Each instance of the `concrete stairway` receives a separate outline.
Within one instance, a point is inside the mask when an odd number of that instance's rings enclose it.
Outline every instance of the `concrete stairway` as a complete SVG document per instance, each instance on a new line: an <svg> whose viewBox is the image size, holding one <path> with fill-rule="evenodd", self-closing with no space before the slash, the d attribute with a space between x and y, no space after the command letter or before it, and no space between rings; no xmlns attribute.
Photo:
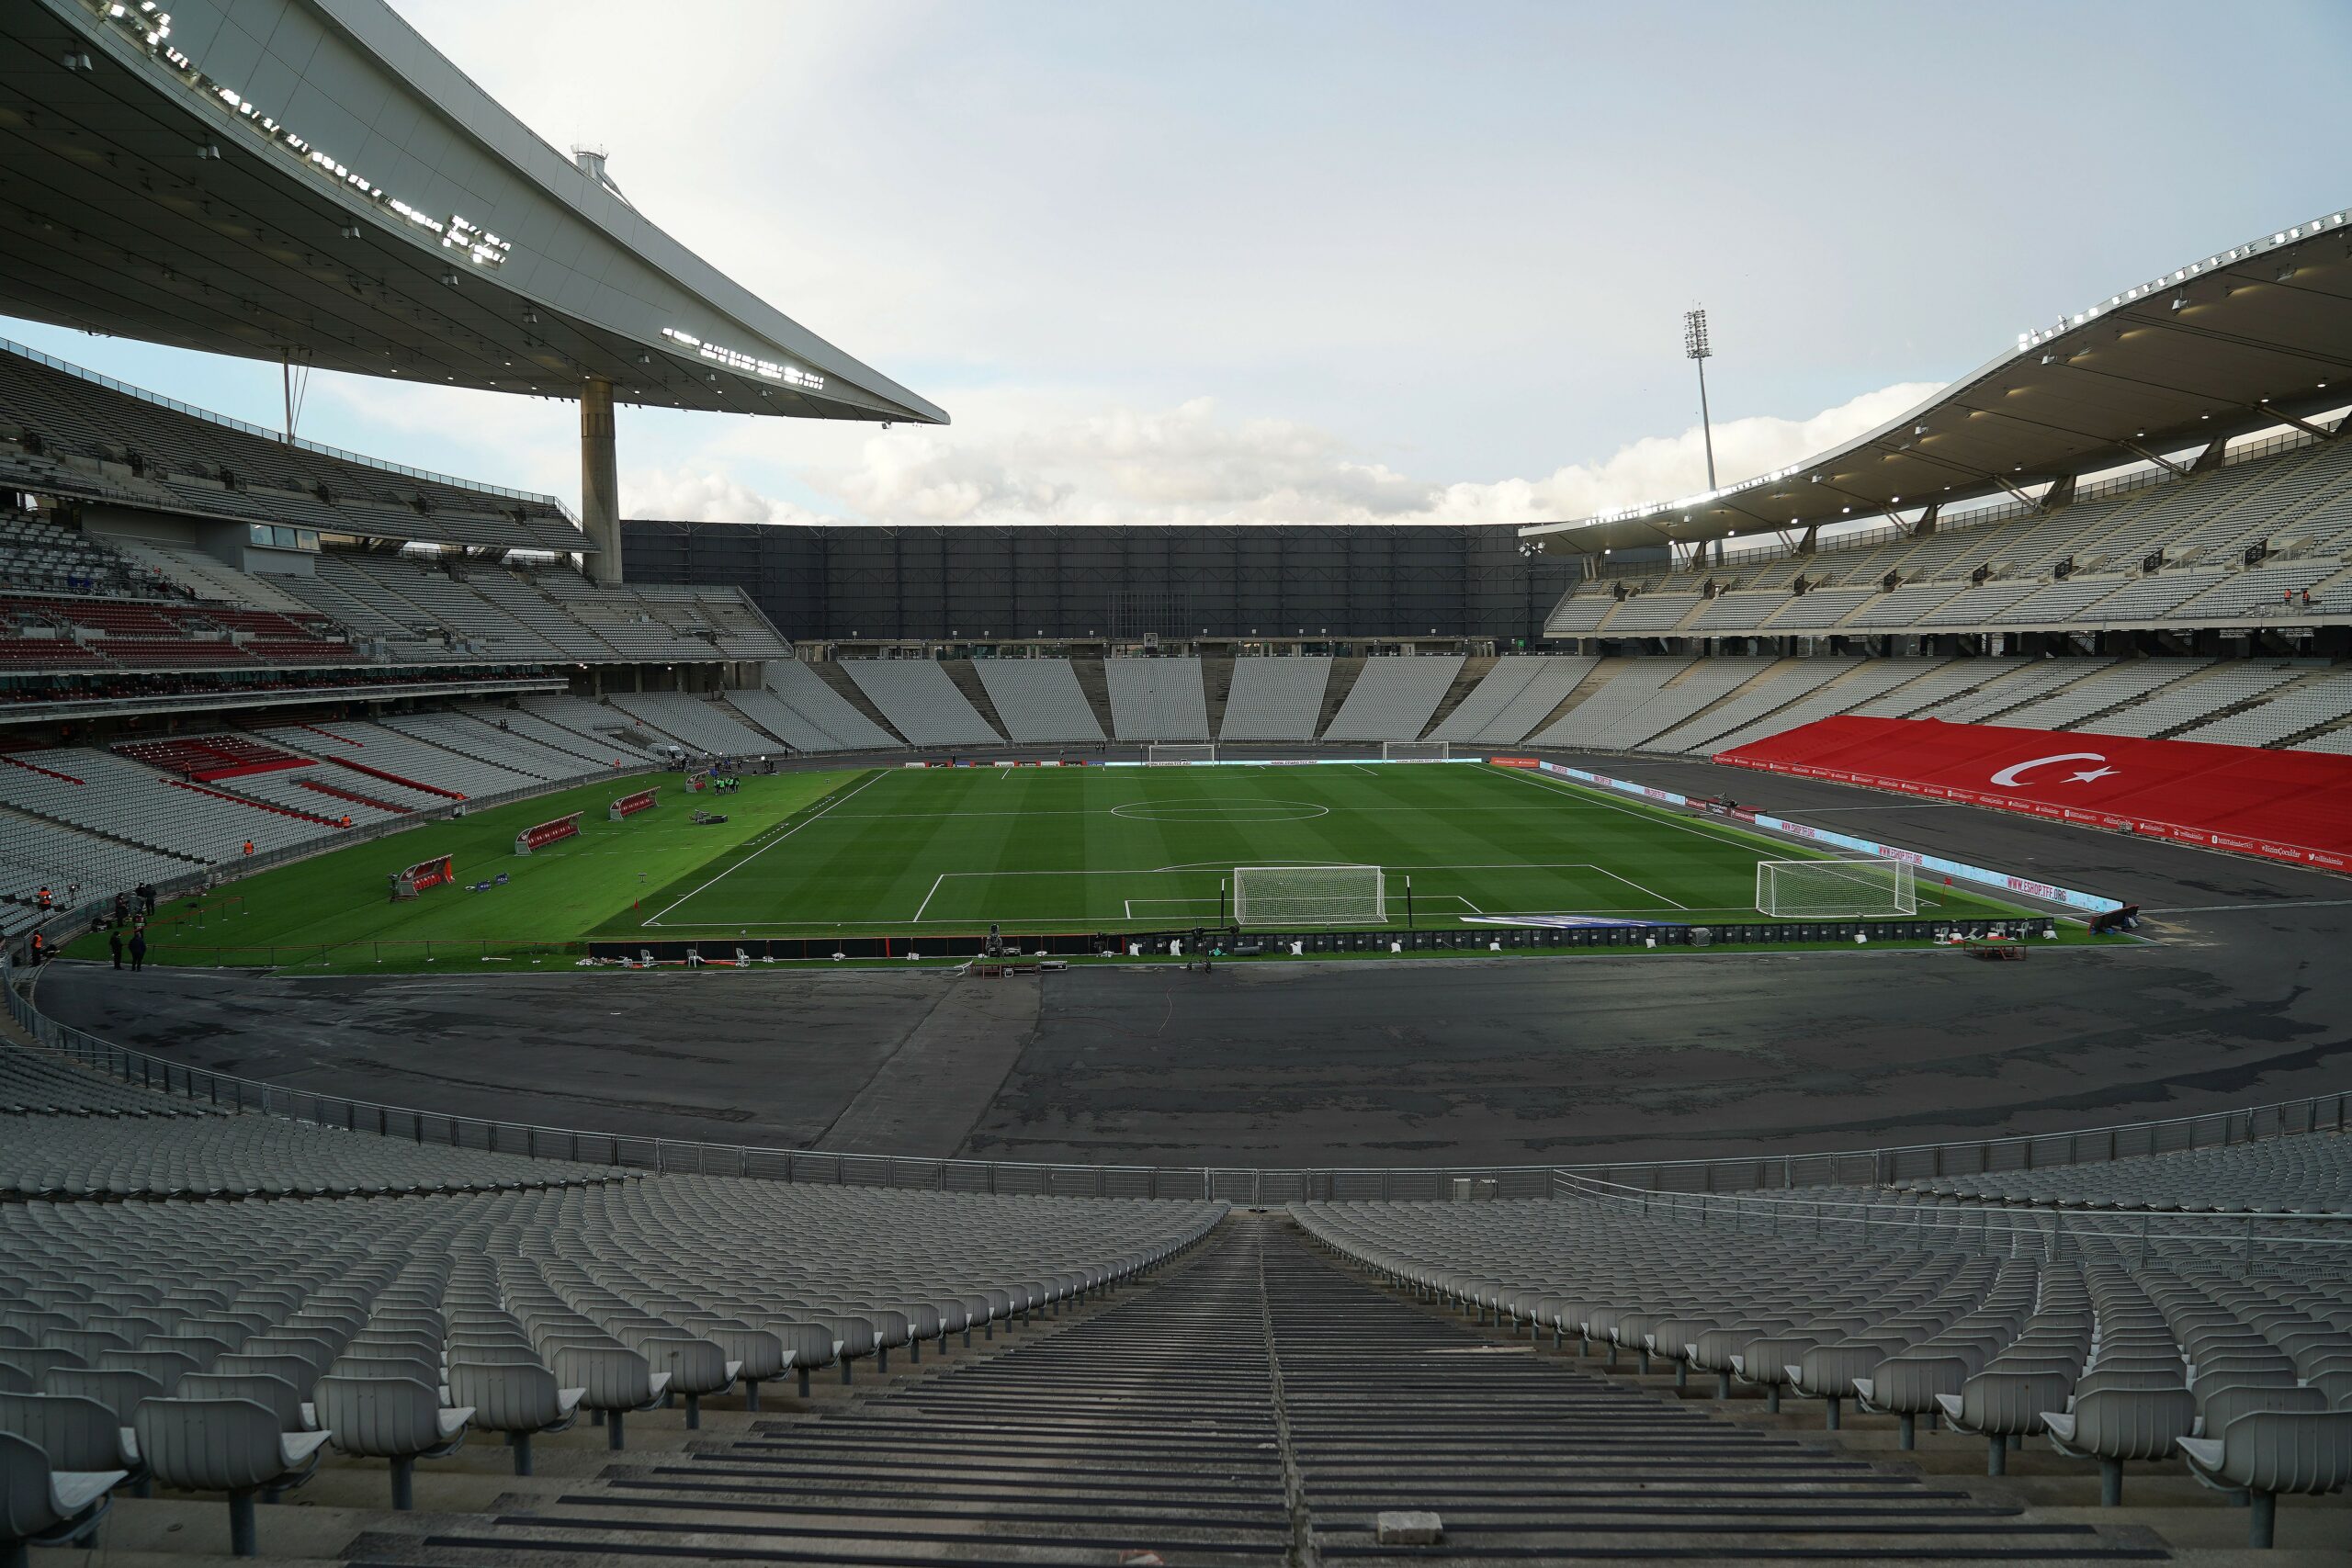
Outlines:
<svg viewBox="0 0 2352 1568"><path fill-rule="evenodd" d="M972 661L968 660L942 660L942 668L956 687L999 735L1009 735L1010 731L989 695Z"/></svg>
<svg viewBox="0 0 2352 1568"><path fill-rule="evenodd" d="M1361 675L1368 660L1363 657L1333 658L1327 681L1325 693L1315 724L1314 734L1318 739L1325 735L1350 691Z"/></svg>
<svg viewBox="0 0 2352 1568"><path fill-rule="evenodd" d="M1102 660L1098 659L1072 659L1070 662L1074 677L1106 737L1116 735L1113 706Z"/></svg>
<svg viewBox="0 0 2352 1568"><path fill-rule="evenodd" d="M1417 1562L1825 1561L2048 1563L2166 1561L2165 1546L2147 1529L2057 1513L1769 1424L1724 1418L1710 1405L1572 1366L1384 1290L1315 1250L1281 1214L1237 1214L1199 1247L1137 1289L1014 1335L1011 1349L953 1348L866 1393L832 1389L775 1418L720 1413L678 1446L508 1490L467 1517L379 1515L344 1554L352 1563L474 1568L524 1562L562 1568L614 1568L633 1562L890 1563L1327 1562L1395 1553L1375 1539L1380 1512L1423 1508L1442 1517L1443 1543L1409 1551Z"/></svg>
<svg viewBox="0 0 2352 1568"><path fill-rule="evenodd" d="M1423 733L1428 734L1445 720L1477 686L1499 660L1494 656L1474 656L1465 658L1453 682L1433 711Z"/></svg>
<svg viewBox="0 0 2352 1568"><path fill-rule="evenodd" d="M894 735L898 733L880 710L842 667L838 661L827 660L810 663L807 666L863 715L888 733Z"/></svg>
<svg viewBox="0 0 2352 1568"><path fill-rule="evenodd" d="M1201 661L1204 700L1206 706L1209 737L1215 737L1221 733L1227 704L1232 683L1235 660L1229 658L1204 658Z"/></svg>

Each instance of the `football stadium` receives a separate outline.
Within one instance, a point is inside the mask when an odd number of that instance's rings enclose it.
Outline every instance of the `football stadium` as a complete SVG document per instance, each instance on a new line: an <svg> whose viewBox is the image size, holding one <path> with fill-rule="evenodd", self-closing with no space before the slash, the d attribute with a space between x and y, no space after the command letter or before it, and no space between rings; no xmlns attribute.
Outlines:
<svg viewBox="0 0 2352 1568"><path fill-rule="evenodd" d="M950 412L810 331L707 258L723 215L657 227L590 150L560 152L382 0L0 0L0 315L282 376L286 422L272 429L0 337L0 1561L160 1568L233 1558L363 1565L1515 1562L2352 1563L2352 209L2303 212L2120 276L1887 419L1761 473L1706 463L1706 488L1568 517L943 522L623 515L628 442L728 415L743 430L937 432ZM373 457L297 434L295 385L310 370L489 400L578 404L578 498L431 471L389 418Z"/></svg>

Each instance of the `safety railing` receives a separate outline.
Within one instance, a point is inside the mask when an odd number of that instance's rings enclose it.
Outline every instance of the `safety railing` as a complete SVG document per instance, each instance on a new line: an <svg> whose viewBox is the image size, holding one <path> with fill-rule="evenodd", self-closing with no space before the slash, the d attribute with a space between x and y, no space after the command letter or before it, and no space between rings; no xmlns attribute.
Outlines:
<svg viewBox="0 0 2352 1568"><path fill-rule="evenodd" d="M2185 1248L2228 1254L2249 1267L2289 1252L2297 1257L2352 1257L2352 1213L2329 1211L2130 1209L2060 1201L2009 1201L1922 1195L1909 1200L1874 1196L1717 1194L1656 1191L1564 1171L1555 1174L1555 1195L1615 1207L1652 1222L1744 1236L1872 1247L1965 1251L1985 1256L2107 1260L2143 1264L2155 1252L2177 1257Z"/></svg>
<svg viewBox="0 0 2352 1568"><path fill-rule="evenodd" d="M277 1085L188 1066L116 1043L47 1017L9 975L6 998L12 1018L33 1040L110 1077L225 1111L266 1114L427 1144L605 1165L658 1173L695 1173L826 1184L1012 1194L1219 1200L1250 1206L1305 1201L1430 1201L1559 1198L1614 1189L1660 1201L1835 1187L1882 1186L1907 1178L2041 1169L2346 1130L2352 1094L2340 1092L2261 1106L2076 1131L1821 1153L1564 1165L1291 1168L1081 1164L927 1158L747 1145L557 1127L430 1111Z"/></svg>
<svg viewBox="0 0 2352 1568"><path fill-rule="evenodd" d="M120 381L1 336L0 348L107 389L192 418L282 445L288 445L337 460L460 490L535 502L556 510L573 524L579 520L559 497L436 473L373 457L256 425L243 420L199 408Z"/></svg>

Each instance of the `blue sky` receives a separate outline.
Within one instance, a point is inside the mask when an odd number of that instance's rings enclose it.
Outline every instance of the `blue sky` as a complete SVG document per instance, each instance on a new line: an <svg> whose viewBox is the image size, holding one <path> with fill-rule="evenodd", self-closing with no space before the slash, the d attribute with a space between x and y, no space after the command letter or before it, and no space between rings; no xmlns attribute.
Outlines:
<svg viewBox="0 0 2352 1568"><path fill-rule="evenodd" d="M1679 312L1703 301L1717 340L1711 381L1724 479L1781 464L1879 421L2052 317L2193 257L2343 204L2341 84L2352 58L2352 6L2271 1L2249 27L2192 4L1749 5L1057 4L1056 0L740 0L676 10L614 0L572 0L553 29L544 0L394 0L425 35L552 142L606 145L614 175L648 215L807 325L951 410L949 430L893 430L624 411L624 503L633 515L981 522L1172 519L1527 521L1659 498L1702 484ZM573 406L323 376L312 383L302 434L400 461L574 495ZM0 321L6 335L194 402L276 424L276 369Z"/></svg>

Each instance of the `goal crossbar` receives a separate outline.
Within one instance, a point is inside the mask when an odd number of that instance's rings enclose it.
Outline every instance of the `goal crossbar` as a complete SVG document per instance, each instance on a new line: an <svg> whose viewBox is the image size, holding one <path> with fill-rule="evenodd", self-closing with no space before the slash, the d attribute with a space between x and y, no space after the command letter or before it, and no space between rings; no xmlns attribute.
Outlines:
<svg viewBox="0 0 2352 1568"><path fill-rule="evenodd" d="M1759 912L1775 918L1837 919L1914 915L1918 911L1913 863L1894 858L1873 857L1844 860L1768 861L1758 863L1756 905Z"/></svg>
<svg viewBox="0 0 2352 1568"><path fill-rule="evenodd" d="M1238 926L1274 929L1294 926L1377 924L1386 919L1383 868L1368 865L1235 867L1230 883L1234 922Z"/></svg>
<svg viewBox="0 0 2352 1568"><path fill-rule="evenodd" d="M1450 742L1440 740L1389 740L1383 742L1383 760L1391 761L1450 761Z"/></svg>
<svg viewBox="0 0 2352 1568"><path fill-rule="evenodd" d="M1183 765L1199 762L1213 762L1216 761L1216 746L1213 743L1162 743L1148 744L1146 755L1147 765Z"/></svg>

